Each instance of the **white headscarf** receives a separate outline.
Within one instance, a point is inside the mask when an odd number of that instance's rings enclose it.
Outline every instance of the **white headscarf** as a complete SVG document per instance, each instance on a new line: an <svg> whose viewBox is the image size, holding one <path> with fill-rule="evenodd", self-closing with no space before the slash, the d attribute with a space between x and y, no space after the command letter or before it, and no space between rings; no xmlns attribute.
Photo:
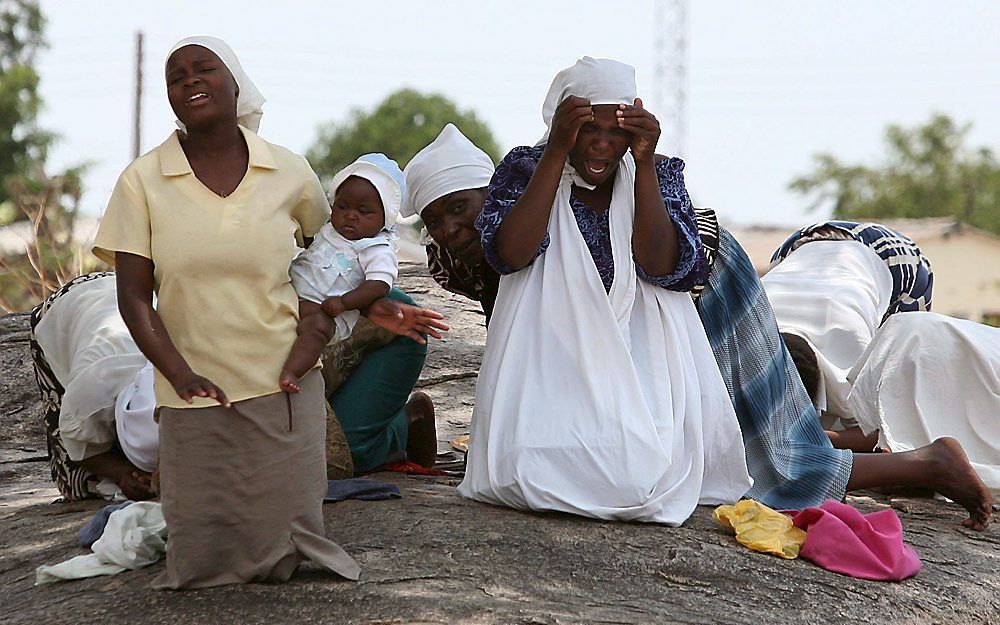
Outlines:
<svg viewBox="0 0 1000 625"><path fill-rule="evenodd" d="M408 192L400 212L403 217L419 214L427 205L441 197L462 190L487 187L495 169L492 159L463 135L455 125L448 123L436 139L413 157L404 169Z"/></svg>
<svg viewBox="0 0 1000 625"><path fill-rule="evenodd" d="M614 60L600 59L584 56L572 66L561 71L554 78L543 105L542 116L547 130L536 145L542 145L548 142L552 121L557 107L567 96L575 96L590 99L591 105L614 104L633 104L637 96L637 91L634 67Z"/></svg>
<svg viewBox="0 0 1000 625"><path fill-rule="evenodd" d="M262 107L266 100L246 73L231 47L219 38L208 36L194 36L183 39L173 46L168 54L167 59L180 48L191 45L196 45L207 49L217 55L231 73L238 87L237 104L237 123L257 133L263 113ZM186 128L180 120L176 120L176 124L181 130L186 132Z"/></svg>
<svg viewBox="0 0 1000 625"><path fill-rule="evenodd" d="M397 162L380 153L370 153L362 156L336 174L329 187L329 197L332 202L338 188L349 176L356 176L371 182L378 192L384 208L384 230L392 231L401 204L406 194L407 184L403 173L398 166Z"/></svg>

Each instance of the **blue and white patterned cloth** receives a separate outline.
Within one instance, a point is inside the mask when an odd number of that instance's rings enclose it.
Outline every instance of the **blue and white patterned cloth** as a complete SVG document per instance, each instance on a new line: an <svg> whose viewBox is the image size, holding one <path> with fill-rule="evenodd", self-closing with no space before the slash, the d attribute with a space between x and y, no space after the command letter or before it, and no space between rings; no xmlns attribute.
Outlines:
<svg viewBox="0 0 1000 625"><path fill-rule="evenodd" d="M780 335L774 315L753 265L742 248L729 232L720 227L718 231L719 246L707 283L696 304L715 356L733 402L743 435L749 471L755 482L747 496L776 509L800 509L821 504L825 499L842 500L851 474L853 459L852 451L834 449L821 426L816 412Z"/></svg>
<svg viewBox="0 0 1000 625"><path fill-rule="evenodd" d="M805 227L792 234L772 256L771 266L778 264L797 248L796 242L807 238L821 241L823 230L834 229L872 249L888 265L893 281L893 291L888 309L883 319L896 312L911 311L927 311L931 309L933 274L930 262L921 252L916 243L904 235L886 226L871 222L863 223L847 221L827 221Z"/></svg>
<svg viewBox="0 0 1000 625"><path fill-rule="evenodd" d="M636 264L636 271L639 278L651 284L675 291L690 291L707 277L708 263L702 250L692 204L684 185L683 173L684 163L680 158L667 158L655 164L660 189L669 215L678 233L678 261L674 272L666 276L649 276ZM489 186L488 198L475 226L481 233L484 255L489 264L501 275L514 273L499 257L496 247L496 234L503 220L526 188L544 150L544 146L534 147L515 147L498 166ZM609 210L598 214L577 198L571 198L571 208L606 290L610 290L614 271L609 224ZM548 247L550 237L546 234L535 257L540 256Z"/></svg>

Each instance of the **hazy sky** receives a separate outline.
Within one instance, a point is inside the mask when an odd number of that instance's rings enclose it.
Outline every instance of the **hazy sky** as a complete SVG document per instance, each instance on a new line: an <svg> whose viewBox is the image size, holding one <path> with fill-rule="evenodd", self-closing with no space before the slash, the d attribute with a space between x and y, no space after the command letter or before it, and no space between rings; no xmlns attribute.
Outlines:
<svg viewBox="0 0 1000 625"><path fill-rule="evenodd" d="M542 131L540 106L554 74L583 55L612 57L637 66L640 94L655 114L657 105L654 2L539 1L473 2L218 2L203 0L74 2L42 0L50 47L38 59L46 108L40 124L62 136L50 159L55 168L91 160L84 208L100 213L118 175L131 159L134 34L142 29L146 40L142 151L158 146L174 126L163 83L163 57L175 41L191 34L214 34L229 42L268 101L260 133L266 139L304 153L323 122L345 120L353 107L368 108L401 86L440 92L486 120L504 150L537 140ZM806 200L785 190L789 179L810 169L812 154L826 150L849 160L875 161L883 154L881 132L887 123L918 124L937 110L974 125L972 143L1000 148L1000 3L991 1L946 3L923 1L837 2L699 1L689 8L687 186L698 205L715 207L728 222L803 224L826 216L805 211Z"/></svg>

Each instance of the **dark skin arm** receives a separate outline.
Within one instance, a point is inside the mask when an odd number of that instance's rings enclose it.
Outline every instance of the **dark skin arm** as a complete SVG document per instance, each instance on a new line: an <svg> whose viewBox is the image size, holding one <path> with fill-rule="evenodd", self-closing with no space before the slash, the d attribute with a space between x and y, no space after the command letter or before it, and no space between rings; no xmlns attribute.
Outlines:
<svg viewBox="0 0 1000 625"><path fill-rule="evenodd" d="M115 253L118 306L123 319L138 347L154 366L171 383L180 398L191 404L195 396L214 399L227 408L231 406L225 394L216 384L194 372L172 342L159 315L152 306L154 261L138 255L122 252Z"/></svg>
<svg viewBox="0 0 1000 625"><path fill-rule="evenodd" d="M860 453L865 453L872 452L878 444L879 432L875 431L866 436L859 427L854 427L840 432L832 431L825 431L834 447L838 449L848 449Z"/></svg>
<svg viewBox="0 0 1000 625"><path fill-rule="evenodd" d="M672 274L679 258L676 229L665 208L655 168L656 156L654 152L660 135L660 126L655 117L643 108L641 99L636 98L634 106L620 105L617 113L619 126L631 132L633 137L630 148L636 164L635 185L635 209L632 242L635 262L650 276L662 276Z"/></svg>
<svg viewBox="0 0 1000 625"><path fill-rule="evenodd" d="M593 110L588 99L570 95L558 106L554 115L549 140L524 192L512 207L499 228L496 236L497 252L503 262L512 269L519 270L527 266L534 258L545 236L554 199L568 154L574 146L578 132L584 124L594 119Z"/></svg>
<svg viewBox="0 0 1000 625"><path fill-rule="evenodd" d="M390 288L388 284L380 280L367 280L358 287L339 296L333 296L326 299L322 305L323 311L331 318L335 318L347 310L365 310L374 302L388 295Z"/></svg>

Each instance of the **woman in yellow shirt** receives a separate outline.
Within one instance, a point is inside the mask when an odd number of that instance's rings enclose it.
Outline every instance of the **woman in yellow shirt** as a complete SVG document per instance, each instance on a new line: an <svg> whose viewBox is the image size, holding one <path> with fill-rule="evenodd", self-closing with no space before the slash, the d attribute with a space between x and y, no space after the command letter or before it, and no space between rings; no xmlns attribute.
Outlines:
<svg viewBox="0 0 1000 625"><path fill-rule="evenodd" d="M93 252L116 266L120 311L139 347L156 367L155 389L159 413L161 494L170 542L165 572L154 581L154 588L193 588L243 582L288 580L303 556L353 580L360 568L342 549L325 538L321 505L326 489L323 379L316 368L301 379L302 393L289 396L278 389L279 372L296 335L297 299L289 278L289 265L302 239L315 233L329 216L329 207L318 180L304 158L255 135L264 101L227 44L209 36L185 39L175 46L166 62L167 94L181 130L131 164L121 175L103 218ZM412 336L427 327L400 317L398 332ZM154 290L159 298L155 311L151 304Z"/></svg>

